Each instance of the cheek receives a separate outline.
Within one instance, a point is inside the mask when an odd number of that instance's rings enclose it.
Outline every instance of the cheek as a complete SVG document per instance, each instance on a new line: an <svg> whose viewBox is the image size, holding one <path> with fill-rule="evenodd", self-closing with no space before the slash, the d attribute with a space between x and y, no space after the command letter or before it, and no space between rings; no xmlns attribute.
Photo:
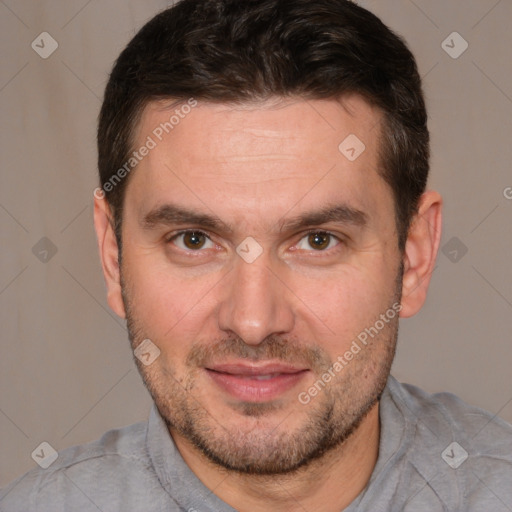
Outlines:
<svg viewBox="0 0 512 512"><path fill-rule="evenodd" d="M306 344L319 346L334 358L343 353L357 335L376 320L391 304L395 289L394 274L386 262L392 260L379 251L367 251L350 264L306 270L292 267L282 268L280 276L286 284L287 289L276 287L277 299L285 307L293 311L295 322L292 334ZM223 300L227 300L231 292L229 287L234 285L230 276L225 275L226 269L215 269L193 277L182 269L170 266L164 259L148 251L143 251L133 246L127 248L123 262L123 272L131 305L131 313L146 337L155 341L161 349L172 357L184 357L190 349L191 345L199 340L209 340L223 336L219 329L218 312Z"/></svg>
<svg viewBox="0 0 512 512"><path fill-rule="evenodd" d="M179 351L180 347L186 347L189 339L191 344L199 333L205 327L207 319L212 316L212 299L214 295L215 283L219 281L219 275L205 275L195 279L185 279L179 269L171 269L167 266L161 267L150 257L135 256L125 260L126 273L125 280L127 287L126 291L131 303L131 312L137 323L144 331L144 336L157 341L161 349L166 350L170 349ZM167 340L180 339L180 344L170 344Z"/></svg>
<svg viewBox="0 0 512 512"><path fill-rule="evenodd" d="M346 268L341 271L333 272L329 276L305 277L296 278L295 283L291 288L295 290L300 290L299 298L303 304L301 317L309 319L310 329L317 333L317 337L317 342L332 355L336 356L347 348L355 337L367 327L373 324L377 318L391 306L395 288L394 280L388 268L386 271L380 263L376 262L373 266L362 268ZM318 334L323 333L321 339Z"/></svg>

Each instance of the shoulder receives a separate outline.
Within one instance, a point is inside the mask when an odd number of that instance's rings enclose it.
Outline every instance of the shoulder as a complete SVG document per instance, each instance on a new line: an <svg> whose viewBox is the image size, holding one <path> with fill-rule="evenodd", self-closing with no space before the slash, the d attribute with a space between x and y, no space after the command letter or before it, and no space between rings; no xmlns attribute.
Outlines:
<svg viewBox="0 0 512 512"><path fill-rule="evenodd" d="M422 423L440 435L446 434L459 437L479 451L500 452L500 448L505 446L510 447L512 432L512 426L497 415L467 403L455 395L446 392L431 394L413 385L400 383L391 377L388 386L391 397L395 404L402 412L406 420L417 424ZM512 458L512 453L507 454Z"/></svg>
<svg viewBox="0 0 512 512"><path fill-rule="evenodd" d="M496 415L467 403L451 393L442 393L430 394L414 386L400 383L391 377L381 405L396 413L398 408L403 418L408 447L404 456L407 460L407 464L414 469L437 495L446 497L445 502L456 503L464 510L471 510L477 506L487 506L489 510L500 510L499 505L512 502L512 426Z"/></svg>
<svg viewBox="0 0 512 512"><path fill-rule="evenodd" d="M151 463L146 447L147 423L143 422L106 432L99 440L86 444L67 448L58 453L57 459L46 469L37 467L16 480L0 492L0 509L7 512L41 510L39 511L82 510L123 510L122 503L134 499L143 499L144 495L159 487L158 480L152 469Z"/></svg>

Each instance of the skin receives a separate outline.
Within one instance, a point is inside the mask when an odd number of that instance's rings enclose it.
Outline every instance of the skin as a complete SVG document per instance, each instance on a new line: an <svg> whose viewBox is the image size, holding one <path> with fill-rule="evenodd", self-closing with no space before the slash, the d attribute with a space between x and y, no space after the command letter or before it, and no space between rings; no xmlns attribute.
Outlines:
<svg viewBox="0 0 512 512"><path fill-rule="evenodd" d="M139 164L128 180L123 213L121 266L107 201L95 197L95 223L110 307L120 316L127 319L133 348L149 337L161 353L149 367L136 362L183 458L201 481L219 497L239 511L343 510L366 487L379 453L379 398L390 369L397 336L398 316L391 321L306 405L298 400L351 345L355 338L401 299L401 317L413 316L423 305L439 244L441 227L441 197L431 190L422 195L403 253L398 250L392 191L377 172L381 113L356 95L340 101L278 100L244 106L198 104ZM286 362L304 369L296 384L270 399L243 401L220 387L206 367L227 362L258 366L270 362ZM365 224L338 219L295 226L288 221L328 206L347 206L362 213ZM146 222L163 204L173 204L220 220L214 227L183 219L170 222ZM162 102L147 105L138 127L135 147L139 147L159 124L170 117ZM351 163L337 147L350 134L356 134L367 148ZM249 236L258 242L263 254L249 264L235 250ZM199 249L189 249L191 238L176 234L182 229L200 230L210 236ZM326 245L312 248L309 231L316 230Z"/></svg>

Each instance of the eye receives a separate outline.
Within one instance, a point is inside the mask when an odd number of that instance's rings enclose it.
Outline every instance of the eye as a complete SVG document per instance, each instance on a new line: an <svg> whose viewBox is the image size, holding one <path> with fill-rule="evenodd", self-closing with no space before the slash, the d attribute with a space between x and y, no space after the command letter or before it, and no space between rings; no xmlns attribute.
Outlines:
<svg viewBox="0 0 512 512"><path fill-rule="evenodd" d="M324 251L332 248L336 246L340 243L339 239L333 235L327 232L321 231L316 231L309 233L300 240L296 247L297 249L306 250Z"/></svg>
<svg viewBox="0 0 512 512"><path fill-rule="evenodd" d="M205 249L214 248L215 244L211 240L205 233L198 231L188 230L190 231L184 231L173 236L169 241L181 249L188 251L197 251L201 249Z"/></svg>

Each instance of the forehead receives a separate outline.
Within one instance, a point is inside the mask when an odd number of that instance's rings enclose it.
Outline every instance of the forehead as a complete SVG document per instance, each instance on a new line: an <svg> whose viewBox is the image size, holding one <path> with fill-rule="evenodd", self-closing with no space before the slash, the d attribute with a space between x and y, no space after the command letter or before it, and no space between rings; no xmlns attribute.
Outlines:
<svg viewBox="0 0 512 512"><path fill-rule="evenodd" d="M379 135L381 113L356 94L338 100L316 100L275 98L262 102L239 104L221 104L193 101L196 106L190 107L191 102L161 101L150 102L144 109L137 130L136 140L141 143L147 135L153 136L159 145L169 144L177 146L184 140L195 139L203 143L199 151L189 152L186 156L198 161L210 157L230 157L233 162L238 159L242 161L274 152L275 157L283 148L282 141L287 140L287 149L294 152L288 157L313 156L312 149L316 148L316 152L327 150L329 155L338 157L338 144L344 135L357 132L369 146Z"/></svg>
<svg viewBox="0 0 512 512"><path fill-rule="evenodd" d="M152 148L138 164L127 190L127 203L132 199L141 213L170 201L203 210L207 209L236 217L245 222L251 217L272 222L293 208L296 214L302 209L318 207L319 203L348 202L371 215L381 195L388 204L392 193L377 172L381 113L357 95L338 101L331 100L277 99L255 104L231 105L198 102L196 106L183 108L188 103L151 102L144 110L137 131L135 149L142 147L150 140Z"/></svg>

